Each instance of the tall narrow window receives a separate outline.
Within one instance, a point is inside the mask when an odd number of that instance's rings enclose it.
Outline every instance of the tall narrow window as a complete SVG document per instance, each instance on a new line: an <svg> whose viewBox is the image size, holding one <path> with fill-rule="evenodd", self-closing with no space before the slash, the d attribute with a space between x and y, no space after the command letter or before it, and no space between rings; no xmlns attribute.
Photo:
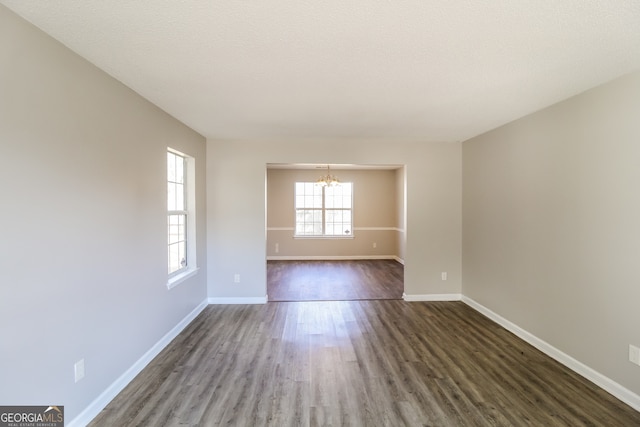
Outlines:
<svg viewBox="0 0 640 427"><path fill-rule="evenodd" d="M186 174L186 161L184 157L172 152L167 152L167 167L168 185L167 189L168 199L168 274L173 275L188 267L187 258L187 230L188 220Z"/></svg>
<svg viewBox="0 0 640 427"><path fill-rule="evenodd" d="M312 182L295 182L295 198L296 220L295 232L296 236L352 237L352 207L353 187L352 183L344 182L337 186L319 186Z"/></svg>

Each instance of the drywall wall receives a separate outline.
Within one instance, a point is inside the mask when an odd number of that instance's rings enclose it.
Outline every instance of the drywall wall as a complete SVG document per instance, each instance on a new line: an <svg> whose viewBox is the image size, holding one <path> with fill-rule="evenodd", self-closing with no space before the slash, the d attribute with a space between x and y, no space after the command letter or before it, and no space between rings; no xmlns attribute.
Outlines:
<svg viewBox="0 0 640 427"><path fill-rule="evenodd" d="M0 402L4 405L64 405L68 424L160 339L206 299L205 140L198 135L0 5L0 181L2 237L0 241L0 384ZM168 145L196 158L196 180L199 274L168 291L167 287L166 149ZM74 383L74 363L82 358L85 362L86 378Z"/></svg>
<svg viewBox="0 0 640 427"><path fill-rule="evenodd" d="M396 191L396 171L392 169L384 170L360 169L362 170L331 170L343 182L351 182L354 188L353 201L353 231L347 238L294 238L295 226L294 188L296 182L314 182L327 170L301 169L268 169L267 171L267 257L272 259L320 258L324 257L363 258L390 258L394 259L398 257L397 218L398 213Z"/></svg>
<svg viewBox="0 0 640 427"><path fill-rule="evenodd" d="M461 224L461 144L418 141L337 140L278 141L234 141L208 140L207 159L208 270L209 296L213 301L265 299L266 292L266 164L273 163L366 164L394 164L405 165L406 177L406 217L405 292L409 295L460 294ZM449 272L448 281L441 281L441 271ZM234 283L235 274L240 274L240 283Z"/></svg>
<svg viewBox="0 0 640 427"><path fill-rule="evenodd" d="M638 264L640 240L640 72L614 81L463 143L463 294L467 296L631 391L640 395L640 367L628 361L628 344L640 345L640 271Z"/></svg>
<svg viewBox="0 0 640 427"><path fill-rule="evenodd" d="M406 178L405 166L397 169L395 175L396 189L395 193L396 197L395 205L396 209L396 224L397 230L396 239L397 237L396 246L398 249L398 257L400 260L404 260L406 243L406 233L405 229L406 219Z"/></svg>

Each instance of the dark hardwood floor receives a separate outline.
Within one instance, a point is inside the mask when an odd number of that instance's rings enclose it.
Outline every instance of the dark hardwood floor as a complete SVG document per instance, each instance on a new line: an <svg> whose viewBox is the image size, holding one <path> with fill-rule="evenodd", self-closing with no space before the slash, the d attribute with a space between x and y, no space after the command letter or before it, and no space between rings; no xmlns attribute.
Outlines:
<svg viewBox="0 0 640 427"><path fill-rule="evenodd" d="M461 302L407 302L400 300L379 301L285 302L257 305L210 305L100 413L90 426L428 426L640 426L640 414L589 382L543 354Z"/></svg>
<svg viewBox="0 0 640 427"><path fill-rule="evenodd" d="M395 260L351 260L347 261L267 261L267 294L270 301L366 300L371 299L401 299L404 291L404 266Z"/></svg>

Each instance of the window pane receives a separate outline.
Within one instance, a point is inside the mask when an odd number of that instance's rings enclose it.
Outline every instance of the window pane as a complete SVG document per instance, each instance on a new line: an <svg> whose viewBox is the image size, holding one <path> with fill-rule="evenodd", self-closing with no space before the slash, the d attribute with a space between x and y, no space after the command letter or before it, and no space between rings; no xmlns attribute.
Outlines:
<svg viewBox="0 0 640 427"><path fill-rule="evenodd" d="M179 269L179 265L178 258L179 257L177 244L171 244L173 245L169 245L169 251L168 255L169 263L169 267L168 272L171 273Z"/></svg>
<svg viewBox="0 0 640 427"><path fill-rule="evenodd" d="M186 215L182 214L178 215L169 215L169 230L168 234L169 240L169 244L173 244L182 241L186 241Z"/></svg>
<svg viewBox="0 0 640 427"><path fill-rule="evenodd" d="M308 182L306 183L305 184L305 193L309 194L313 194L315 190L315 184L313 183Z"/></svg>
<svg viewBox="0 0 640 427"><path fill-rule="evenodd" d="M329 194L328 188L325 188L325 208L329 208L330 209L335 207L334 198L331 194Z"/></svg>
<svg viewBox="0 0 640 427"><path fill-rule="evenodd" d="M352 202L352 198L351 193L352 187L351 183L341 183L340 185L333 187L327 187L325 190L325 207L329 209L338 208L351 208Z"/></svg>
<svg viewBox="0 0 640 427"><path fill-rule="evenodd" d="M301 235L322 235L322 214L321 210L300 209L296 211L296 234Z"/></svg>
<svg viewBox="0 0 640 427"><path fill-rule="evenodd" d="M349 208L349 210L352 206L352 200L351 196L344 196L342 199L342 207L345 208Z"/></svg>
<svg viewBox="0 0 640 427"><path fill-rule="evenodd" d="M177 210L176 205L176 184L169 182L168 185L168 195L167 193L168 209L170 211Z"/></svg>
<svg viewBox="0 0 640 427"><path fill-rule="evenodd" d="M167 169L168 181L173 182L176 180L175 169L176 158L175 154L168 152L167 155Z"/></svg>
<svg viewBox="0 0 640 427"><path fill-rule="evenodd" d="M186 188L184 184L184 178L185 158L170 152L167 152L167 174L168 178L167 197L167 206L168 210L186 210L185 197Z"/></svg>
<svg viewBox="0 0 640 427"><path fill-rule="evenodd" d="M183 241L178 244L179 254L178 259L180 268L182 268L186 267L186 246L184 241Z"/></svg>
<svg viewBox="0 0 640 427"><path fill-rule="evenodd" d="M295 206L297 209L306 208L322 208L322 189L318 187L313 183L297 182L295 186Z"/></svg>
<svg viewBox="0 0 640 427"><path fill-rule="evenodd" d="M179 240L179 226L175 225L170 225L169 228L169 244L177 243Z"/></svg>
<svg viewBox="0 0 640 427"><path fill-rule="evenodd" d="M325 214L325 234L329 235L342 236L351 234L351 210L327 210Z"/></svg>
<svg viewBox="0 0 640 427"><path fill-rule="evenodd" d="M169 259L168 272L170 274L181 269L182 268L186 267L186 242L180 242L173 244L169 245L169 249L168 258Z"/></svg>
<svg viewBox="0 0 640 427"><path fill-rule="evenodd" d="M175 206L176 206L175 210L185 210L184 188L184 185L179 184L175 184L176 197Z"/></svg>
<svg viewBox="0 0 640 427"><path fill-rule="evenodd" d="M313 195L307 195L305 196L304 207L309 208L314 207L314 199Z"/></svg>
<svg viewBox="0 0 640 427"><path fill-rule="evenodd" d="M176 171L175 173L176 175L176 179L175 181L179 183L184 183L184 160L183 158L179 156L175 156L176 158L176 163L175 167Z"/></svg>

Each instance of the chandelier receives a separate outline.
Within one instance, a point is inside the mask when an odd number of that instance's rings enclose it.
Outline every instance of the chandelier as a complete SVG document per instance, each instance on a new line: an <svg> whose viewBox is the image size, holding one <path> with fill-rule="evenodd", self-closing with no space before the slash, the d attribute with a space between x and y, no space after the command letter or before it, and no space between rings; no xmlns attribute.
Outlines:
<svg viewBox="0 0 640 427"><path fill-rule="evenodd" d="M316 185L319 185L323 187L328 186L335 186L339 185L339 181L336 176L335 176L331 174L329 165L327 165L327 174L322 176L316 181Z"/></svg>

